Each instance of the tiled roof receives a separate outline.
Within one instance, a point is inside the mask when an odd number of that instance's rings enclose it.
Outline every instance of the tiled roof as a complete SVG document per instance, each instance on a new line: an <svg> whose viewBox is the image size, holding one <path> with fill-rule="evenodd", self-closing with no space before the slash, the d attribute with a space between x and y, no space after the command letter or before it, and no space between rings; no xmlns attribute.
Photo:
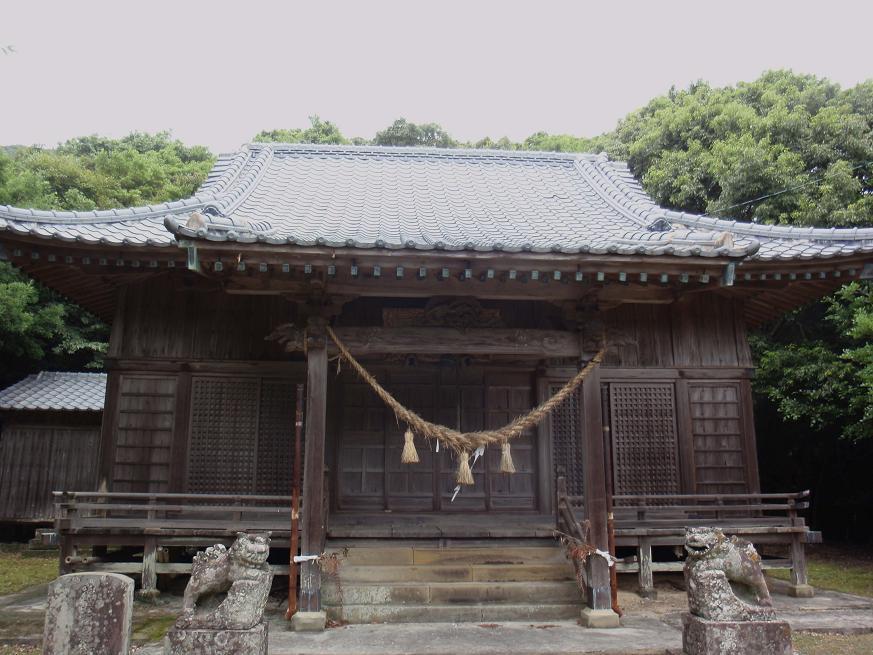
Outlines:
<svg viewBox="0 0 873 655"><path fill-rule="evenodd" d="M603 155L438 149L272 144L252 144L235 154L222 156L196 195L190 199L142 208L89 212L45 212L0 206L0 230L85 243L167 246L179 238L272 245L433 250L521 251L634 255L720 256L765 260L811 259L873 252L873 229L830 230L756 225L675 212L659 207L644 192L624 163L610 161Z"/></svg>
<svg viewBox="0 0 873 655"><path fill-rule="evenodd" d="M0 392L0 410L52 410L103 411L106 386L106 373L56 372L43 372L29 376Z"/></svg>

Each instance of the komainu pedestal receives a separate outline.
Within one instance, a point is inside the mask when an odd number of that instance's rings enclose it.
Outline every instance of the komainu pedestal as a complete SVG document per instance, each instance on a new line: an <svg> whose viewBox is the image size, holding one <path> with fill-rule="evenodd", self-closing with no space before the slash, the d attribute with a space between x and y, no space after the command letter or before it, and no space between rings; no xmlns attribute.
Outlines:
<svg viewBox="0 0 873 655"><path fill-rule="evenodd" d="M686 532L685 548L688 555L684 570L690 613L683 616L683 652L687 655L792 655L791 631L787 622L777 620L762 569L760 557L751 544L735 537L728 539L719 528L689 528Z"/></svg>
<svg viewBox="0 0 873 655"><path fill-rule="evenodd" d="M787 622L775 620L763 621L718 621L708 620L687 613L683 617L683 651L688 655L793 655L790 626Z"/></svg>
<svg viewBox="0 0 873 655"><path fill-rule="evenodd" d="M165 638L164 655L268 655L268 627L266 623L262 622L248 630L181 629L175 628L170 631Z"/></svg>

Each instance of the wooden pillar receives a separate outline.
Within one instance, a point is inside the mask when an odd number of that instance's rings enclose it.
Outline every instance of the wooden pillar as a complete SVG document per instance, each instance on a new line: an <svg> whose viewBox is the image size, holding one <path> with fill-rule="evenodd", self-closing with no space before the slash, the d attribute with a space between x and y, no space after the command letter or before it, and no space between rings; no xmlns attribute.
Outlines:
<svg viewBox="0 0 873 655"><path fill-rule="evenodd" d="M586 518L590 523L590 538L593 545L600 550L608 551L606 479L605 461L599 367L596 367L582 382L581 422L583 433L583 475ZM611 594L608 563L603 557L590 557L588 577L589 583L587 605L591 610L611 610Z"/></svg>
<svg viewBox="0 0 873 655"><path fill-rule="evenodd" d="M639 595L644 598L657 599L657 593L654 588L653 580L652 559L652 546L650 538L641 538L639 544Z"/></svg>
<svg viewBox="0 0 873 655"><path fill-rule="evenodd" d="M327 509L324 504L325 436L327 387L327 353L325 345L324 319L314 317L309 320L307 339L307 371L305 435L304 473L302 494L301 555L318 555L323 552ZM320 595L321 577L318 565L312 562L303 562L300 571L299 612L321 612Z"/></svg>
<svg viewBox="0 0 873 655"><path fill-rule="evenodd" d="M156 567L157 559L157 543L156 538L150 537L145 539L142 563L141 586L139 593L140 598L148 600L153 599L158 596Z"/></svg>

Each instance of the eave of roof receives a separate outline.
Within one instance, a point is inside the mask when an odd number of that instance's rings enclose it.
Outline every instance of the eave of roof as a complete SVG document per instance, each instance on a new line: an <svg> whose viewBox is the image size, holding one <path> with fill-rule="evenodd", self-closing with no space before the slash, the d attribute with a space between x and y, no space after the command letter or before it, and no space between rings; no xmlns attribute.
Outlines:
<svg viewBox="0 0 873 655"><path fill-rule="evenodd" d="M107 376L103 373L65 372L50 372L44 371L30 376L0 391L0 410L55 411L103 411Z"/></svg>

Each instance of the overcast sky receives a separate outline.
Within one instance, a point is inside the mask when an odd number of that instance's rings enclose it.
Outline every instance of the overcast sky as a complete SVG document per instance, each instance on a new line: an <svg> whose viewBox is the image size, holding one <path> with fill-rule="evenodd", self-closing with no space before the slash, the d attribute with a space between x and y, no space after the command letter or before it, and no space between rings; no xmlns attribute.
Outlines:
<svg viewBox="0 0 873 655"><path fill-rule="evenodd" d="M54 144L70 137L95 133L118 137L132 131L170 130L184 142L203 144L217 151L233 150L263 129L306 126L311 113L336 122L345 135L369 138L401 115L414 122L438 122L459 140L506 136L519 140L538 130L592 136L611 129L622 116L675 85L681 87L701 78L719 86L754 79L765 69L781 67L826 76L848 87L873 76L870 29L873 24L873 2L774 0L570 2L545 1L325 1L269 3L246 0L112 2L4 0L0 18L0 144Z"/></svg>

